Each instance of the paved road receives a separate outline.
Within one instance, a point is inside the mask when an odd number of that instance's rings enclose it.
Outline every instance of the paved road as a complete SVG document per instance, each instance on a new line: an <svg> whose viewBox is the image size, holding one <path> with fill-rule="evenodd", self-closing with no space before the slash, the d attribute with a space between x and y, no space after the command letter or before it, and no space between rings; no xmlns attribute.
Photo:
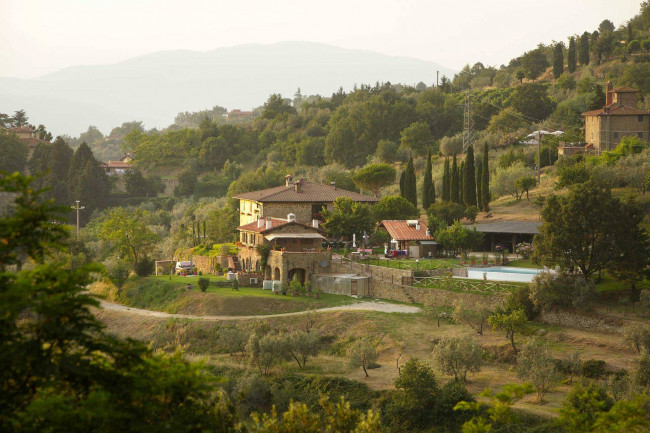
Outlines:
<svg viewBox="0 0 650 433"><path fill-rule="evenodd" d="M389 303L378 301L371 302L367 301L354 304L306 311L265 315L231 316L222 315L218 316L200 316L184 314L177 314L134 308L102 300L101 307L106 310L118 311L140 316L163 318L172 318L202 320L210 321L235 320L244 320L293 316L306 314L310 312L351 311L374 311L386 313L407 313L412 314L421 311L418 307Z"/></svg>

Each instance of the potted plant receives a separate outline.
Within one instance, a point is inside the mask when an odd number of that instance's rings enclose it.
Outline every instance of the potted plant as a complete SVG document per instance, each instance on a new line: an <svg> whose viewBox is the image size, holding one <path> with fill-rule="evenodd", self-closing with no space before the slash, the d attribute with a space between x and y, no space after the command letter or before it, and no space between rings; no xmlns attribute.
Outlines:
<svg viewBox="0 0 650 433"><path fill-rule="evenodd" d="M470 255L469 258L471 267L472 265L473 267L476 263L476 257L474 255Z"/></svg>
<svg viewBox="0 0 650 433"><path fill-rule="evenodd" d="M319 289L315 289L313 290L314 298L319 299L320 297L320 291Z"/></svg>
<svg viewBox="0 0 650 433"><path fill-rule="evenodd" d="M482 256L482 265L488 265L488 255L485 253L483 253Z"/></svg>

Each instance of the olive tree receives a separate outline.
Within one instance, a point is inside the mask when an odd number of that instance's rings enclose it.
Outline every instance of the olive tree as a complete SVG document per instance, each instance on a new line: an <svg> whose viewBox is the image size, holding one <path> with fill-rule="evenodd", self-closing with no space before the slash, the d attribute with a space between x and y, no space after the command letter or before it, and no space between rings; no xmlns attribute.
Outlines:
<svg viewBox="0 0 650 433"><path fill-rule="evenodd" d="M540 340L535 338L527 342L522 348L517 357L517 370L519 377L532 383L535 387L538 402L542 401L543 396L553 388L559 379L554 360L551 355L548 346Z"/></svg>
<svg viewBox="0 0 650 433"><path fill-rule="evenodd" d="M356 368L361 367L364 372L366 377L370 377L366 369L377 360L378 354L376 345L367 338L363 338L356 341L350 348L348 352L348 355L351 366Z"/></svg>
<svg viewBox="0 0 650 433"><path fill-rule="evenodd" d="M464 338L445 338L436 344L433 350L433 356L435 361L443 373L453 375L455 380L466 382L468 372L479 372L482 365L482 352L479 344L469 337Z"/></svg>

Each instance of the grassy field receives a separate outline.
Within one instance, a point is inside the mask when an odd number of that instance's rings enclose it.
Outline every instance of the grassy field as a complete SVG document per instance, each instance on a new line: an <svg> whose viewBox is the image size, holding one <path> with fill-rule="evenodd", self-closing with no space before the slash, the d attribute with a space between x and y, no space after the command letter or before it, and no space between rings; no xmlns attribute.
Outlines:
<svg viewBox="0 0 650 433"><path fill-rule="evenodd" d="M173 313L200 315L261 315L294 312L351 304L359 301L358 299L341 295L321 294L319 300L313 297L281 295L260 288L244 287L234 290L229 287L220 287L210 286L204 294L199 290L197 284L198 277L164 276L152 276L144 278L131 277L120 291L108 283L99 283L92 287L91 291L109 300L133 307ZM226 281L225 277L206 275L212 281ZM187 284L193 285L188 289Z"/></svg>
<svg viewBox="0 0 650 433"><path fill-rule="evenodd" d="M459 263L457 259L423 259L416 260L418 259L369 259L358 261L360 263L397 269L433 270L434 269L459 267Z"/></svg>

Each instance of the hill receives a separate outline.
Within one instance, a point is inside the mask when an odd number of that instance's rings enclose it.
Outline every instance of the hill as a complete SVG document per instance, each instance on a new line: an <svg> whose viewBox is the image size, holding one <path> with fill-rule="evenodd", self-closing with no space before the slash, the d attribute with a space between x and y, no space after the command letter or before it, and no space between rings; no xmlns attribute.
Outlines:
<svg viewBox="0 0 650 433"><path fill-rule="evenodd" d="M91 124L105 131L123 122L135 119L143 121L148 128L169 126L178 112L186 110L200 110L218 105L229 108L249 109L260 105L274 92L291 98L299 86L304 94L330 95L340 87L350 89L356 84L388 81L412 84L422 81L429 83L435 82L436 71L451 77L454 71L431 62L405 57L393 57L367 51L351 50L310 42L285 42L270 45L250 44L199 52L186 50L158 52L110 65L72 67L34 79L0 78L0 112L10 112L23 108L57 135L66 133L74 136Z"/></svg>

